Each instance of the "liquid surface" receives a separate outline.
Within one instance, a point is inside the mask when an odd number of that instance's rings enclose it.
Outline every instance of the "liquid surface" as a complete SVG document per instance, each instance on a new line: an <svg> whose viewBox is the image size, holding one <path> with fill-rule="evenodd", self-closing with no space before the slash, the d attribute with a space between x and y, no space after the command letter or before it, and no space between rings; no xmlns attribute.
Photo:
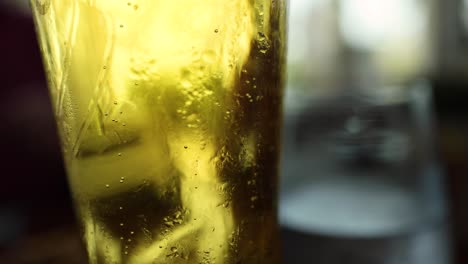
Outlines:
<svg viewBox="0 0 468 264"><path fill-rule="evenodd" d="M66 165L91 264L112 263L144 264L149 263L279 263L276 212L278 145L283 79L285 32L285 5L284 1L250 0L135 0L131 1L101 0L31 0L51 93L61 136Z"/></svg>

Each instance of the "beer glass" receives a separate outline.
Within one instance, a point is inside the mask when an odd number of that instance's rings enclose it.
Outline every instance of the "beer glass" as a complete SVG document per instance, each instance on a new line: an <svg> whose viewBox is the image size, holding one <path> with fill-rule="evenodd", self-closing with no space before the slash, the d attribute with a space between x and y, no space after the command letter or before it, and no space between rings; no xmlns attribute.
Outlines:
<svg viewBox="0 0 468 264"><path fill-rule="evenodd" d="M286 0L31 0L32 8L57 122L70 185L90 264L215 263L278 263L277 206L277 184L279 141L285 54L285 22Z"/></svg>

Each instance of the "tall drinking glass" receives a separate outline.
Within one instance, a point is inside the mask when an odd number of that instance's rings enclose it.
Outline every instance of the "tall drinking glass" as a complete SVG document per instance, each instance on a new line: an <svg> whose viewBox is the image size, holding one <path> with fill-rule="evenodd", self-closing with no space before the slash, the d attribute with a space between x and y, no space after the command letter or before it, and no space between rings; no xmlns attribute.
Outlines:
<svg viewBox="0 0 468 264"><path fill-rule="evenodd" d="M89 258L90 264L215 263L278 263L277 208L277 186L278 156L285 47L285 0L31 0L54 109L61 138L65 163Z"/></svg>

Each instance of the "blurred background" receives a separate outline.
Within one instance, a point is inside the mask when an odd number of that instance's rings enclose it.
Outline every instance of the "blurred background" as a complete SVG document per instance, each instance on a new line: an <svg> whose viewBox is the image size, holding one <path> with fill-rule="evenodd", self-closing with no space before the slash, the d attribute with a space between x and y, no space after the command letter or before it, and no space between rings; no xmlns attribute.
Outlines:
<svg viewBox="0 0 468 264"><path fill-rule="evenodd" d="M290 0L288 79L285 101L284 147L281 185L280 216L282 227L284 263L347 264L468 264L468 208L463 203L468 200L468 55L468 0ZM4 58L1 67L0 111L2 146L2 179L0 187L0 263L14 264L61 263L83 263L55 127L32 20L26 0L1 0L0 5L0 48Z"/></svg>

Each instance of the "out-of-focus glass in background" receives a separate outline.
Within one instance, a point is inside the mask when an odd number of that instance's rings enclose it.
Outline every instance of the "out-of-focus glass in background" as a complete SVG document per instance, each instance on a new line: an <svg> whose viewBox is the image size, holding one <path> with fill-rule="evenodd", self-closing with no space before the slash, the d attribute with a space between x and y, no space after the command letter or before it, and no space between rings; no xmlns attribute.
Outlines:
<svg viewBox="0 0 468 264"><path fill-rule="evenodd" d="M468 264L468 212L464 201L468 200L468 72L468 0L290 0L289 47L289 80L285 98L285 122L280 215L283 231L284 263L345 264L437 264ZM22 264L61 263L81 263L79 238L76 231L45 81L27 0L2 0L0 4L0 48L2 52L0 102L2 150L2 184L0 188L0 263Z"/></svg>
<svg viewBox="0 0 468 264"><path fill-rule="evenodd" d="M451 263L444 178L436 153L430 74L434 66L433 23L434 2L417 0L291 0L290 5L289 79L286 101L285 151L283 157L282 185L280 217L285 228L284 237L286 246L285 263L304 263L304 258L316 264L350 263L441 264ZM294 260L297 255L303 255L302 259ZM288 248L291 243L297 246Z"/></svg>

